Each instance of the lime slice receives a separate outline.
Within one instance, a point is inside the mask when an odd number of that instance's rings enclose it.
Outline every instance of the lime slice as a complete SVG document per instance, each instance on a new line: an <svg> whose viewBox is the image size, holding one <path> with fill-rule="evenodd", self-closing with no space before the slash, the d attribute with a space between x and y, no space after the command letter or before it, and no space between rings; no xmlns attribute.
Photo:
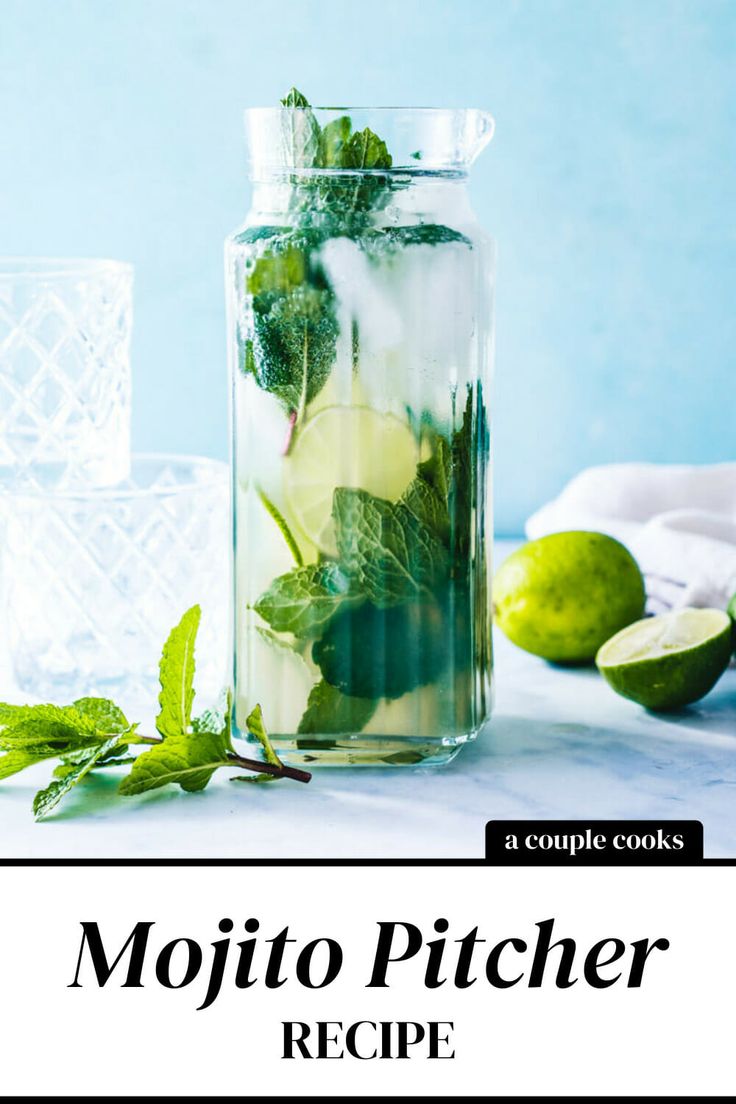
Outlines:
<svg viewBox="0 0 736 1104"><path fill-rule="evenodd" d="M711 690L728 665L731 649L731 624L729 616L719 609L684 609L639 621L620 631L601 647L596 658L597 668L616 692L651 710L675 709L696 702Z"/></svg>
<svg viewBox="0 0 736 1104"><path fill-rule="evenodd" d="M363 406L336 405L324 408L308 420L299 431L284 464L284 494L290 516L301 531L322 552L333 556L336 552L333 523L331 516L334 490L338 487L361 488L375 496L393 501L399 498L415 475L420 455L416 440L409 426L394 415Z"/></svg>

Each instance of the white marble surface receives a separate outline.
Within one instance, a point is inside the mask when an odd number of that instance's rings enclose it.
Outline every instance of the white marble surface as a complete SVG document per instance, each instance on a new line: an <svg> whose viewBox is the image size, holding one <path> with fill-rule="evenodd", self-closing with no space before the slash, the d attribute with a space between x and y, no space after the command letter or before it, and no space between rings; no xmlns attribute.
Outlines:
<svg viewBox="0 0 736 1104"><path fill-rule="evenodd" d="M712 694L698 705L677 715L655 717L613 694L593 670L558 670L513 648L497 632L497 700L493 720L484 735L446 768L340 769L316 771L310 785L236 786L216 777L204 793L191 795L173 788L130 799L115 797L115 771L92 779L68 799L53 818L36 825L29 810L33 794L50 776L47 763L0 784L0 855L14 857L228 857L479 857L483 855L485 822L492 818L692 818L704 821L707 856L736 856L736 669L729 670Z"/></svg>

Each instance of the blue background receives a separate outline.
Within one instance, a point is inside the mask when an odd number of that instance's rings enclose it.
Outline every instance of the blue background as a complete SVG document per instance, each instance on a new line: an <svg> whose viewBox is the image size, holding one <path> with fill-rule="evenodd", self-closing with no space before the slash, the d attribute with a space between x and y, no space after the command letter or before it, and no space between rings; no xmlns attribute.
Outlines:
<svg viewBox="0 0 736 1104"><path fill-rule="evenodd" d="M497 529L509 534L520 530L526 515L584 465L622 459L705 462L734 458L736 426L734 274L736 270L736 2L729 0L268 0L0 0L0 252L12 254L115 256L134 261L137 271L134 349L134 440L136 447L228 454L221 241L241 220L248 206L241 114L244 105L274 103L294 83L315 102L474 105L492 110L498 135L473 172L476 209L499 243L495 417Z"/></svg>

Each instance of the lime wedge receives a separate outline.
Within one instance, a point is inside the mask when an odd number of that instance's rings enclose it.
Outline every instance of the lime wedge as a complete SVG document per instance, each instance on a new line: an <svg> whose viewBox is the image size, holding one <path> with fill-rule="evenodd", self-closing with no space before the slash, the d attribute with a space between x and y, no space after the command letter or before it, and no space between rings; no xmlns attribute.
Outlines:
<svg viewBox="0 0 736 1104"><path fill-rule="evenodd" d="M651 710L676 709L699 700L712 689L728 665L731 649L731 623L728 614L720 610L686 608L666 614L638 621L620 631L601 647L596 656L596 663L602 675L616 692Z"/></svg>
<svg viewBox="0 0 736 1104"><path fill-rule="evenodd" d="M366 406L336 405L322 409L307 421L299 431L284 464L284 495L289 515L301 531L321 552L331 555L336 553L333 525L331 516L334 490L338 487L361 488L373 495L393 501L399 498L415 475L420 455L416 440L409 426L393 414L379 412Z"/></svg>

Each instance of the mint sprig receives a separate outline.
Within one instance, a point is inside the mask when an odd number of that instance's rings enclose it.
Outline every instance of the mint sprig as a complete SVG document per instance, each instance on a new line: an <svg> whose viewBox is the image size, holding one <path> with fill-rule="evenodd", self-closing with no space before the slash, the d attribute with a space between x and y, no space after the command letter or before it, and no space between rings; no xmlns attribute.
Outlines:
<svg viewBox="0 0 736 1104"><path fill-rule="evenodd" d="M218 768L237 768L255 773L256 780L286 778L308 783L312 775L282 763L268 738L259 705L249 715L247 724L264 749L264 761L240 756L233 747L230 728L231 702L227 692L218 706L192 718L194 696L195 644L201 618L199 605L188 610L166 640L159 667L160 689L156 736L141 735L116 704L105 698L84 697L65 707L52 704L20 705L0 703L0 763L0 781L47 759L60 759L49 784L35 795L32 808L37 820L45 819L92 770L131 765L131 770L118 787L122 796L138 795L173 783L190 792L204 789ZM133 757L130 752L135 745L146 745L146 749Z"/></svg>

